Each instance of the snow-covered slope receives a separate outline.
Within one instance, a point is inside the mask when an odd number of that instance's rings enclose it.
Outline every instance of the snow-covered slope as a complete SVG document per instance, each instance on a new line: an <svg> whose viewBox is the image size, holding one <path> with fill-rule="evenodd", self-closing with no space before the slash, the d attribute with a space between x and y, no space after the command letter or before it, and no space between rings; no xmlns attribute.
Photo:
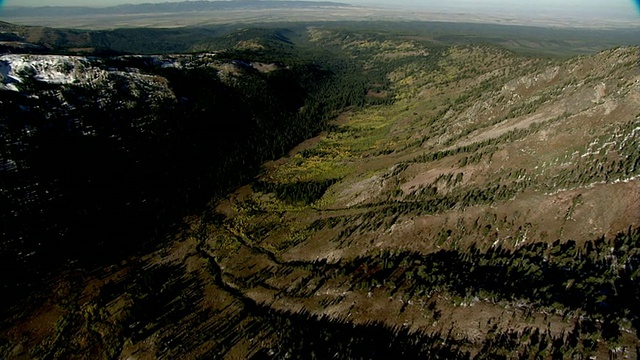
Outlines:
<svg viewBox="0 0 640 360"><path fill-rule="evenodd" d="M29 76L38 81L55 84L70 84L97 78L104 75L103 72L98 69L91 68L88 60L83 57L52 55L29 55L12 54L0 56L0 73L2 76L2 84L6 89L11 90L18 91L17 83L21 83L25 81L25 77Z"/></svg>
<svg viewBox="0 0 640 360"><path fill-rule="evenodd" d="M29 78L33 80L51 84L65 85L70 84L85 84L106 79L110 74L139 80L149 80L149 76L142 74L136 69L127 69L123 71L119 69L105 67L103 59L75 56L53 55L8 54L0 56L0 90L20 91L18 84L23 83ZM145 59L157 67L181 67L183 62L188 60L183 57L179 59L165 56L150 56Z"/></svg>

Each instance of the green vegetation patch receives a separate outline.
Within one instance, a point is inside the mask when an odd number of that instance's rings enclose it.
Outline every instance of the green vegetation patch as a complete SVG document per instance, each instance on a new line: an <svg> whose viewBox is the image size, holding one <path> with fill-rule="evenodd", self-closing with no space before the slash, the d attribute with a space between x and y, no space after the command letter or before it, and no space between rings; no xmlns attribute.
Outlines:
<svg viewBox="0 0 640 360"><path fill-rule="evenodd" d="M274 193L279 200L291 203L295 203L312 204L321 198L329 187L339 181L339 179L329 179L321 181L303 181L288 183L273 183L260 180L254 183L252 187L256 191L266 193Z"/></svg>

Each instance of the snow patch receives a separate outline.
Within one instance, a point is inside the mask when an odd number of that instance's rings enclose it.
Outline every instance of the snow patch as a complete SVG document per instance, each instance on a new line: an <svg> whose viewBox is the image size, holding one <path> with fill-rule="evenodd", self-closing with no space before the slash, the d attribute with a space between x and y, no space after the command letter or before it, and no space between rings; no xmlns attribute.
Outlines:
<svg viewBox="0 0 640 360"><path fill-rule="evenodd" d="M10 54L0 56L0 73L2 77L1 81L5 88L16 91L18 90L15 84L24 82L26 76L32 77L36 80L52 84L70 84L75 83L82 79L86 76L86 70L89 65L87 58L69 56L53 55L30 55Z"/></svg>

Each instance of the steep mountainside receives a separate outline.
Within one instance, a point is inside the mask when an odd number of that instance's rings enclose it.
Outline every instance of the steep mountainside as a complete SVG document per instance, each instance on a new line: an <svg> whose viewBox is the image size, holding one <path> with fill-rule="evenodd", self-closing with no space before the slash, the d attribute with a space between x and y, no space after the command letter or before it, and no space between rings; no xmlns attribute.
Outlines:
<svg viewBox="0 0 640 360"><path fill-rule="evenodd" d="M12 295L3 297L4 311L15 301L36 288L61 266L70 267L109 263L146 247L153 247L166 238L167 230L180 225L182 217L215 197L220 196L255 176L261 163L282 155L295 144L318 133L335 108L348 105L349 92L363 92L356 86L339 93L331 90L337 76L350 68L331 73L320 69L319 65L290 52L271 55L270 60L256 54L252 62L250 51L243 50L242 55L230 50L225 52L190 55L95 57L8 54L0 56L0 117L1 135L0 170L3 240L0 255L3 270L17 275L0 281L4 293ZM328 63L339 64L342 59L333 57Z"/></svg>
<svg viewBox="0 0 640 360"><path fill-rule="evenodd" d="M52 214L66 208L76 189L134 185L128 194L106 193L72 206L90 221L68 246L81 247L83 238L98 228L109 232L110 216L129 218L142 212L151 218L188 197L219 194L204 207L179 206L187 210L171 216L183 226L158 231L170 238L150 251L125 254L107 266L69 268L30 306L16 307L3 324L0 355L39 358L391 358L531 358L634 357L640 350L640 100L637 47L624 47L562 60L526 57L489 44L447 45L440 41L372 31L352 31L311 25L295 38L271 37L267 46L245 30L225 38L236 50L220 54L112 57L101 59L4 55L0 60L4 86L1 114L7 127L21 119L11 138L4 139L3 174L25 174L3 199L14 209L39 209L26 203L53 204ZM132 178L110 177L110 156L101 163L63 163L52 180L36 167L60 158L43 144L31 156L30 131L45 132L64 119L64 132L101 139L114 148ZM200 124L226 106L234 111L220 121L246 120L233 132L216 135L213 148L209 137L222 127ZM25 121L23 117L44 102L61 108ZM227 155L238 161L201 172L192 170ZM79 168L93 169L82 183L63 177ZM47 218L41 229L63 230L65 218ZM246 162L255 170L227 179ZM33 256L30 249L17 254L3 250L6 258ZM124 199L137 199L141 205L128 212ZM179 183L177 197L158 195ZM123 206L93 209L115 199ZM173 179L148 188L148 181L158 178ZM69 148L63 157L72 159L78 148ZM127 122L116 130L104 124ZM309 139L278 158L304 137ZM210 186L207 191L193 192L197 186Z"/></svg>
<svg viewBox="0 0 640 360"><path fill-rule="evenodd" d="M638 48L622 48L560 62L521 58L497 48L477 46L430 49L408 42L377 43L362 38L342 44L347 51L360 52L376 48L370 66L384 66L386 59L402 57L416 59L389 72L390 93L372 91L369 96L395 96L396 104L345 112L329 131L281 161L266 165L262 178L211 207L211 213L192 222L193 229L170 254L213 262L220 281L250 301L278 312L298 314L366 328L383 326L397 333L396 341L417 341L407 352L458 357L503 354L509 357L532 356L632 354L638 343L639 301L638 253L640 146ZM318 351L329 343L341 357L366 356L334 338L316 347L303 333L316 325L291 325L292 334L278 335L273 348L279 358L289 351ZM314 33L320 43L339 41L330 34ZM444 345L420 347L434 339L446 339ZM349 343L362 342L356 327ZM374 358L392 349L371 349ZM289 345L285 339L289 336L303 336ZM417 331L421 340L407 340ZM386 334L373 339L389 341Z"/></svg>

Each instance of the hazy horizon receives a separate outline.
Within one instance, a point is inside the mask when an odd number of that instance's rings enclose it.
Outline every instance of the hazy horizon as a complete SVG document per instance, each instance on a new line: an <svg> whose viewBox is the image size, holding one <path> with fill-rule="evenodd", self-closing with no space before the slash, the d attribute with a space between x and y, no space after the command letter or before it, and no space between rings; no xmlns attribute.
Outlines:
<svg viewBox="0 0 640 360"><path fill-rule="evenodd" d="M601 0L566 0L561 2L553 0L540 0L535 3L525 0L489 0L485 1L469 0L448 0L445 5L441 1L429 0L394 0L333 0L337 2L343 2L355 5L365 5L384 6L401 8L428 9L452 9L459 8L467 11L478 10L496 10L514 12L532 12L552 13L556 12L566 15L574 12L578 14L622 14L626 15L635 14L640 21L640 12L636 1L624 0L609 0L605 2ZM82 0L5 0L4 6L40 7L49 6L71 6L106 7L127 4L163 3L172 2L181 2L181 0L105 0L98 3L92 1ZM0 6L4 1L0 0Z"/></svg>

